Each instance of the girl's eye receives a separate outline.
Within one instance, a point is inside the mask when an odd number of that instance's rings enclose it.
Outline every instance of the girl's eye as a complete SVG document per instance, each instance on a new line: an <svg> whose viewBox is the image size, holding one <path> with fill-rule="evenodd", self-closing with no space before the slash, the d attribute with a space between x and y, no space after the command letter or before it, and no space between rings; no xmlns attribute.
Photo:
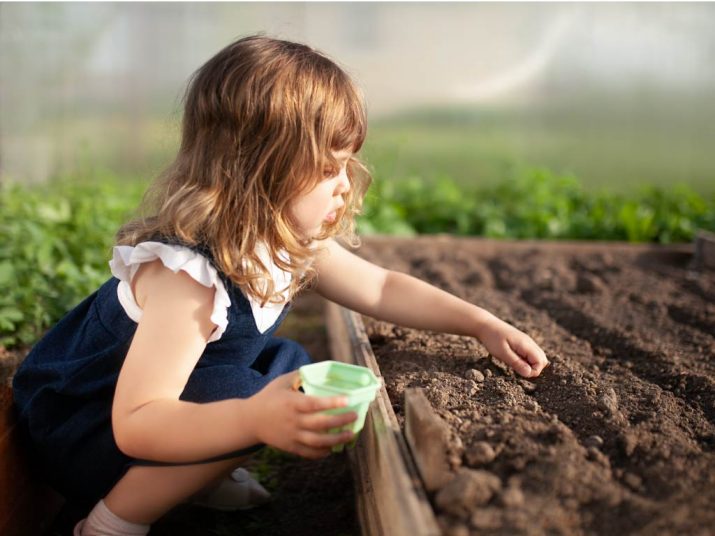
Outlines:
<svg viewBox="0 0 715 536"><path fill-rule="evenodd" d="M325 178L330 178L334 177L337 173L332 169L325 169L323 173Z"/></svg>

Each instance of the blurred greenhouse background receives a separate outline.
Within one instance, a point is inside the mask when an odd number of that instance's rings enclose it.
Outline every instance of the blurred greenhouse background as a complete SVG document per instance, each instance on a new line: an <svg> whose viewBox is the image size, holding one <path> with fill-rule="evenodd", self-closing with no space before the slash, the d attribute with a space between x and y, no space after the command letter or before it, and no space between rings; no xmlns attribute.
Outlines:
<svg viewBox="0 0 715 536"><path fill-rule="evenodd" d="M1 3L0 17L0 177L17 181L42 181L54 175L105 168L114 172L153 176L170 159L177 142L181 95L190 74L215 52L239 36L262 31L274 36L305 42L327 53L345 67L366 91L371 123L365 155L378 175L396 178L413 175L429 181L445 175L461 183L479 184L498 181L518 167L544 167L556 173L576 175L588 190L605 186L621 190L644 183L664 186L683 181L702 194L715 191L715 160L709 156L715 143L715 5L692 3L287 3L79 3Z"/></svg>

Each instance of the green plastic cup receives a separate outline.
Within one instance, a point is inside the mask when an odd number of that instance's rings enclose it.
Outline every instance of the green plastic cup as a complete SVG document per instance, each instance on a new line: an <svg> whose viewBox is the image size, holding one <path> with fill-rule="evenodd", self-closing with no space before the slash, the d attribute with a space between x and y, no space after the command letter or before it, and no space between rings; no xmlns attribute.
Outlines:
<svg viewBox="0 0 715 536"><path fill-rule="evenodd" d="M305 393L312 396L347 396L349 402L345 407L326 410L322 413L331 414L338 414L353 411L357 413L357 420L342 427L331 429L330 433L338 433L349 429L356 435L347 447L354 446L359 432L363 427L369 405L374 399L381 384L379 380L369 368L330 360L320 362L300 367L299 372L302 386ZM339 452L343 450L344 444L333 446L332 452Z"/></svg>

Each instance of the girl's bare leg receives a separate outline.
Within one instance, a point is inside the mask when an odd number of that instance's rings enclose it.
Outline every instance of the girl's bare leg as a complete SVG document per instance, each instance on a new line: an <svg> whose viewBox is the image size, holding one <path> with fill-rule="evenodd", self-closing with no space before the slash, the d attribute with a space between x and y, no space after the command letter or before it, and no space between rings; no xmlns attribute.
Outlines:
<svg viewBox="0 0 715 536"><path fill-rule="evenodd" d="M132 466L104 499L107 508L117 516L132 523L143 524L152 524L174 507L211 485L219 481L233 470L247 460L248 455L210 463L173 466Z"/></svg>

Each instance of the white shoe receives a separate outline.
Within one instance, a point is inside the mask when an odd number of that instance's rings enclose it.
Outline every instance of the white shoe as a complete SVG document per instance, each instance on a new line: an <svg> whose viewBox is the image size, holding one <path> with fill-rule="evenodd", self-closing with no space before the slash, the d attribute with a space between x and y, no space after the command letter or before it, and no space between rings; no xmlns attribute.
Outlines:
<svg viewBox="0 0 715 536"><path fill-rule="evenodd" d="M246 510L267 503L271 496L267 490L251 476L249 472L242 468L237 468L227 477L222 480L217 486L212 489L194 496L189 502L194 505L225 511Z"/></svg>

